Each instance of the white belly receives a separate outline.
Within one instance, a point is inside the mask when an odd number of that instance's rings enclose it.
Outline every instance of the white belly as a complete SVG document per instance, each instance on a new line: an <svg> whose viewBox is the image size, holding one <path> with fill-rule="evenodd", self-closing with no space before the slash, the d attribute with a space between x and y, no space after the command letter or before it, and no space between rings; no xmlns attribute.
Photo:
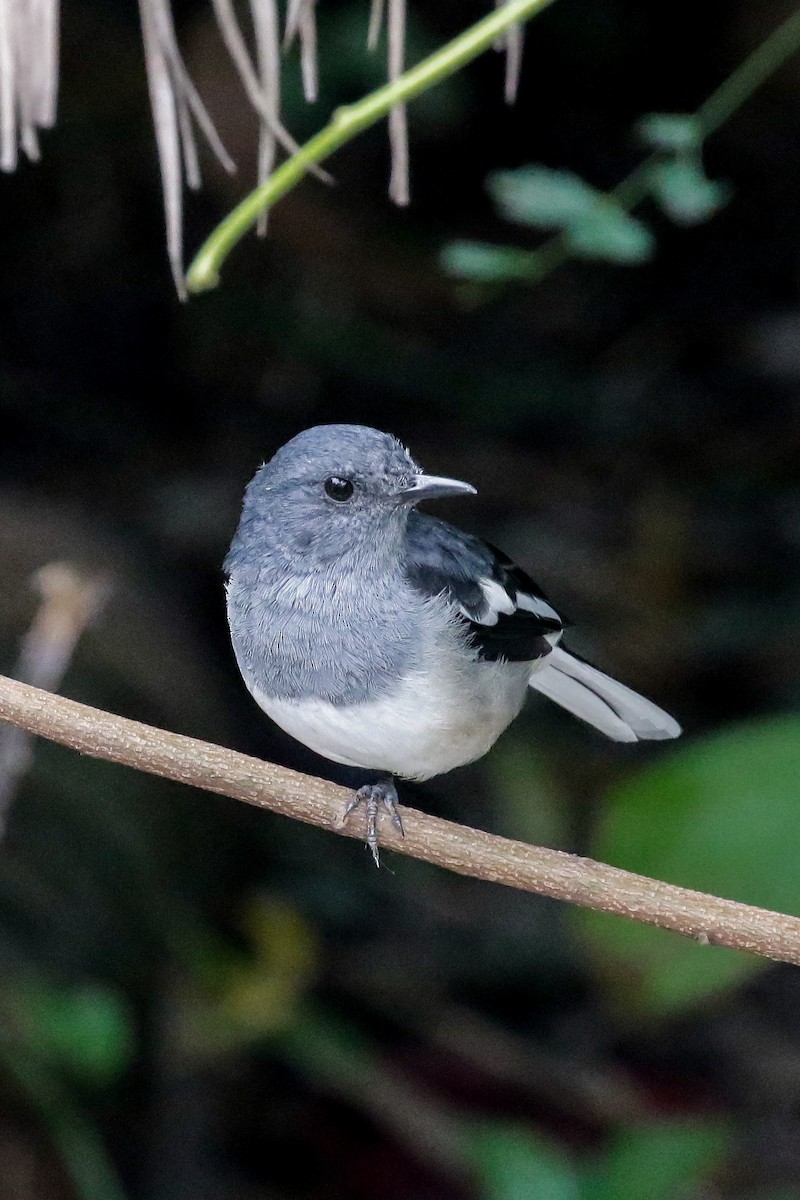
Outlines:
<svg viewBox="0 0 800 1200"><path fill-rule="evenodd" d="M495 662L472 663L466 679L462 652L449 668L437 670L436 678L417 672L401 682L394 696L342 707L320 699L278 700L251 686L251 693L262 708L283 730L324 757L343 764L378 770L410 779L427 779L479 758L486 753L523 705L532 664Z"/></svg>

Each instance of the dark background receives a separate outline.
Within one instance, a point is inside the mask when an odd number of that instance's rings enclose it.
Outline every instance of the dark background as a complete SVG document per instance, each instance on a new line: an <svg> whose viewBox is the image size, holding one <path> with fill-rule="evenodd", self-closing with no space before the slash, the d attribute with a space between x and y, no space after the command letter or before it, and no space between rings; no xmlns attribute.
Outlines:
<svg viewBox="0 0 800 1200"><path fill-rule="evenodd" d="M221 566L247 479L285 439L314 422L358 421L396 432L428 470L473 481L479 497L440 510L512 553L577 624L572 645L679 716L687 736L678 746L614 746L536 699L485 762L402 793L410 804L511 836L608 858L633 827L645 831L619 865L795 912L799 725L784 717L799 699L800 86L799 59L778 72L706 146L708 175L731 182L730 203L706 224L682 230L646 206L659 251L638 268L571 262L536 286L484 288L446 278L437 255L455 237L535 244L535 237L498 220L482 185L488 171L542 161L611 188L643 155L631 129L642 113L692 111L791 9L779 4L560 0L529 26L518 106L502 105L502 60L492 53L411 108L413 205L399 212L385 198L388 158L383 129L371 130L334 158L335 188L308 180L274 210L266 243L249 240L231 256L218 291L179 305L165 264L159 182L134 5L66 0L59 128L45 137L43 161L2 180L0 288L0 664L10 673L37 603L29 582L35 568L61 558L108 573L114 591L102 616L80 642L62 687L70 697L311 771L320 764L269 726L239 681L227 641ZM380 873L357 843L41 743L13 807L0 862L0 1198L255 1200L353 1198L544 1200L709 1197L786 1200L800 1196L800 976L645 931L641 947L552 903L450 875L388 853ZM221 50L208 5L185 0L175 10L188 64L241 171L232 182L209 163L205 192L188 203L187 243L193 249L252 181L255 125ZM364 5L325 0L320 12L322 99L310 110L299 99L295 66L287 67L286 122L301 140L323 124L331 105L356 98L381 78L363 50ZM483 14L481 6L411 3L409 55L413 60Z"/></svg>

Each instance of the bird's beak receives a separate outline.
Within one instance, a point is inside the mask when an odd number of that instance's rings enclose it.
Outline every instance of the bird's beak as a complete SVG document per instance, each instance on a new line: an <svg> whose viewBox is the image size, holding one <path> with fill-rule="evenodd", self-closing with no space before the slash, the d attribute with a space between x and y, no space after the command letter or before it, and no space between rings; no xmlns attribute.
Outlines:
<svg viewBox="0 0 800 1200"><path fill-rule="evenodd" d="M448 478L419 474L412 479L410 483L398 492L398 497L406 503L415 504L420 501L458 495L471 494L476 494L476 489L468 483Z"/></svg>

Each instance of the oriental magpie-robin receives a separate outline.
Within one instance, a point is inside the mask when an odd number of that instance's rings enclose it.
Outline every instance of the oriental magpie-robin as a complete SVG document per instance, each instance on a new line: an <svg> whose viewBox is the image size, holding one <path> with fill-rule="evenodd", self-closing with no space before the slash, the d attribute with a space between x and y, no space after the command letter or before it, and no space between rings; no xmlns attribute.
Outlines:
<svg viewBox="0 0 800 1200"><path fill-rule="evenodd" d="M367 841L378 863L377 812L384 805L402 833L393 776L423 780L482 757L518 713L531 687L616 741L675 738L681 731L676 721L653 703L567 651L561 644L563 622L539 587L499 550L437 518L417 511L419 501L475 492L468 483L424 474L396 438L365 426L329 425L308 429L291 440L260 468L246 490L241 520L226 560L228 616L235 655L246 684L259 705L283 730L328 759L379 774L360 787L346 812L363 803L367 811Z"/></svg>

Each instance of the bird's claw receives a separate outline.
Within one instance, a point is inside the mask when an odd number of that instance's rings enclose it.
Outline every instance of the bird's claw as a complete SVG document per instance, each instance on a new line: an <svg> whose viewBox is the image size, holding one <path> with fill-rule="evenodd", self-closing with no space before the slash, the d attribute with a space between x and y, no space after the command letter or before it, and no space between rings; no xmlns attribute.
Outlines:
<svg viewBox="0 0 800 1200"><path fill-rule="evenodd" d="M343 822L347 821L352 812L363 805L366 813L366 841L376 865L380 867L380 860L377 827L378 812L382 806L389 814L393 824L400 834L404 836L403 824L398 809L399 801L395 783L390 779L365 784L359 788L345 807L343 815Z"/></svg>

